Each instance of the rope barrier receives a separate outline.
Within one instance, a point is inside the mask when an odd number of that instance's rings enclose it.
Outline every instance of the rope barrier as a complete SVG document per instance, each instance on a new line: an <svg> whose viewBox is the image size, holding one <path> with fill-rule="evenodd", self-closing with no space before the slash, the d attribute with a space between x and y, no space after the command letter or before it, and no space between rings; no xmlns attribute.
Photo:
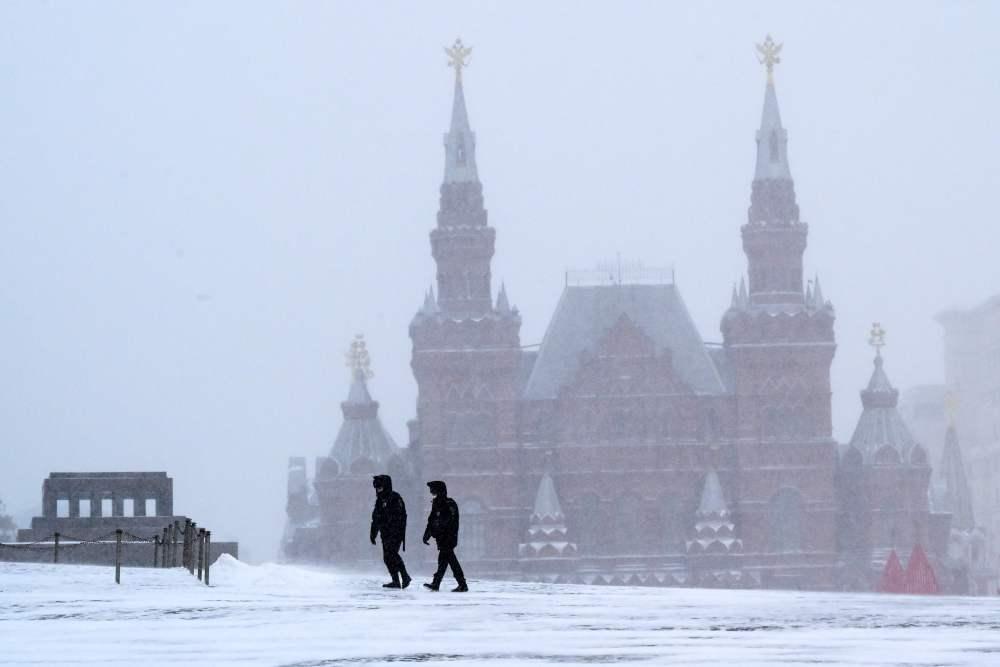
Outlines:
<svg viewBox="0 0 1000 667"><path fill-rule="evenodd" d="M123 547L129 544L154 544L152 567L183 567L205 584L209 585L211 533L188 519L182 529L177 521L165 527L162 532L149 537L144 537L122 529L117 529L98 537L86 539L73 537L56 532L33 542L23 543L0 543L0 549L40 552L49 551L53 552L53 563L58 563L60 551L95 544L115 545L115 581L120 584L120 573Z"/></svg>

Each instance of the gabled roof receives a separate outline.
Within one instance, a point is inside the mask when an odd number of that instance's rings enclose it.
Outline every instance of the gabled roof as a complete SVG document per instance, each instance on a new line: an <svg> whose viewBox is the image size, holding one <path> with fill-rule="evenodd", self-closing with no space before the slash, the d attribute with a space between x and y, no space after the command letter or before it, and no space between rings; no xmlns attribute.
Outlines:
<svg viewBox="0 0 1000 667"><path fill-rule="evenodd" d="M526 399L544 399L557 397L561 389L576 376L584 351L595 351L599 341L624 315L652 340L658 352L669 350L678 379L688 385L692 392L699 394L722 394L726 391L722 380L692 320L676 286L671 284L647 285L627 285L569 286L565 288L545 335L524 393Z"/></svg>

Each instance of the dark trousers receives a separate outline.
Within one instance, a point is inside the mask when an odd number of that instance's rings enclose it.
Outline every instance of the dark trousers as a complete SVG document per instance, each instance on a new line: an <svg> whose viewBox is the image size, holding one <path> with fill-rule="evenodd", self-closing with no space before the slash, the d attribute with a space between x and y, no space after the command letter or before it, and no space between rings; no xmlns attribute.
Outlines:
<svg viewBox="0 0 1000 667"><path fill-rule="evenodd" d="M398 582L400 575L408 576L406 573L405 563L399 553L401 546L401 540L390 540L382 539L383 559L388 571L394 582Z"/></svg>
<svg viewBox="0 0 1000 667"><path fill-rule="evenodd" d="M458 583L463 586L466 583L464 573L455 553L453 548L440 548L438 556L438 566L433 578L433 585L439 585L443 579L446 571L450 565L452 573Z"/></svg>

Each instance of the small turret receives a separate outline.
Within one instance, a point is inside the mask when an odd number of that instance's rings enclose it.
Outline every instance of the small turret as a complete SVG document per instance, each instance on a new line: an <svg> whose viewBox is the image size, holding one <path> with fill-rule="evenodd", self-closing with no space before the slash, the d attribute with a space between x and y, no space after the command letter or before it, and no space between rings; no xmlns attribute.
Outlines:
<svg viewBox="0 0 1000 667"><path fill-rule="evenodd" d="M358 459L366 459L375 464L384 463L400 450L383 426L378 416L379 403L371 397L367 383L373 376L370 366L370 358L363 335L358 333L345 357L352 379L347 398L341 405L344 419L330 452L330 458L336 461L341 471L347 471Z"/></svg>
<svg viewBox="0 0 1000 667"><path fill-rule="evenodd" d="M706 475L699 505L695 515L694 536L686 542L688 554L727 554L742 551L742 542L736 535L735 524L732 519L717 472L713 468Z"/></svg>
<svg viewBox="0 0 1000 667"><path fill-rule="evenodd" d="M504 284L502 283L497 299L495 310L500 315L510 315L512 311L507 295Z"/></svg>
<svg viewBox="0 0 1000 667"><path fill-rule="evenodd" d="M554 482L550 474L545 472L540 481L527 534L527 541L519 545L519 555L521 559L536 558L563 558L575 556L577 552L577 544L568 540L568 531Z"/></svg>

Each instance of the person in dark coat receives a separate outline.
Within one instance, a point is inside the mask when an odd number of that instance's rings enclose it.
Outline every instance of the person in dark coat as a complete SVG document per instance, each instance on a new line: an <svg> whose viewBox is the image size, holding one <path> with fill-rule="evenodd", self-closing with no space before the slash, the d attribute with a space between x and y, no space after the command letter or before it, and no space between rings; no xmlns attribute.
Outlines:
<svg viewBox="0 0 1000 667"><path fill-rule="evenodd" d="M384 562L392 579L390 583L382 584L386 588L407 588L411 580L406 570L404 562L399 553L400 547L405 553L405 535L407 519L405 504L399 493L393 491L391 477L387 475L375 475L373 480L376 496L372 517L370 536L371 543L376 545L376 536L381 533Z"/></svg>
<svg viewBox="0 0 1000 667"><path fill-rule="evenodd" d="M431 583L423 584L425 588L437 591L449 565L458 585L452 592L466 592L468 589L464 573L454 551L458 544L459 521L459 509L454 499L448 497L446 484L442 481L430 481L427 485L433 498L431 509L423 538L424 545L428 544L431 537L435 539L439 551L438 558L438 566Z"/></svg>

